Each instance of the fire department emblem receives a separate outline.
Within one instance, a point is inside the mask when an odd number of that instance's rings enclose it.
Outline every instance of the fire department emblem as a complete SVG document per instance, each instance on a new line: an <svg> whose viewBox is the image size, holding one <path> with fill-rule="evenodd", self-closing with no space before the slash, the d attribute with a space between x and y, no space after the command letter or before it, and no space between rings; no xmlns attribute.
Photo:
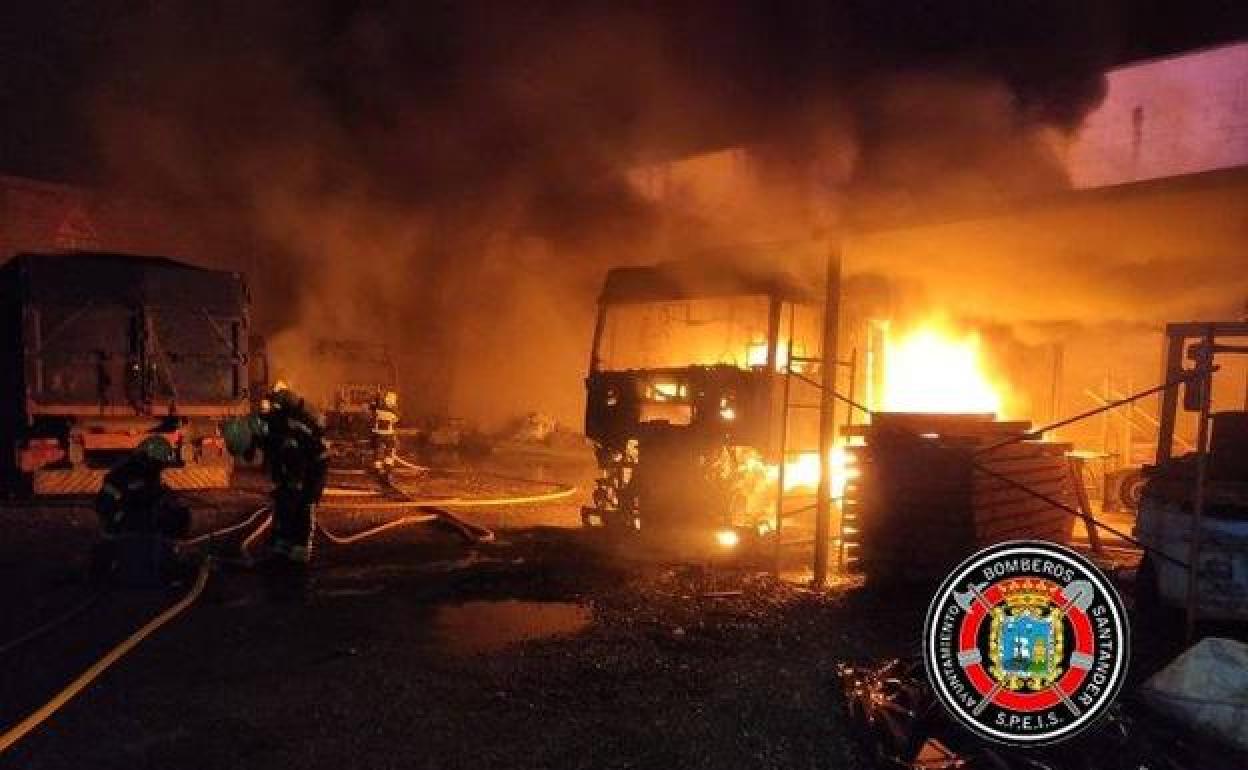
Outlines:
<svg viewBox="0 0 1248 770"><path fill-rule="evenodd" d="M1109 708L1122 685L1128 661L1128 628L1121 600L1113 586L1095 566L1071 549L1040 541L1013 541L986 548L959 565L941 586L929 608L924 630L924 659L933 691L955 720L982 737L1012 745L1033 746L1065 741L1095 723Z"/></svg>

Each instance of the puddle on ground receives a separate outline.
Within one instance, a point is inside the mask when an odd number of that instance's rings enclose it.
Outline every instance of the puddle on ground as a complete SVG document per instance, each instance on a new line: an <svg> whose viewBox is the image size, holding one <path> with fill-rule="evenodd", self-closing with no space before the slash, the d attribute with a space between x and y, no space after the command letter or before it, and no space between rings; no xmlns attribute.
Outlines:
<svg viewBox="0 0 1248 770"><path fill-rule="evenodd" d="M433 632L440 646L454 653L465 654L495 651L513 643L578 632L588 626L592 619L592 612L587 606L571 602L549 602L514 600L496 600L492 601L474 601L438 606L434 615Z"/></svg>

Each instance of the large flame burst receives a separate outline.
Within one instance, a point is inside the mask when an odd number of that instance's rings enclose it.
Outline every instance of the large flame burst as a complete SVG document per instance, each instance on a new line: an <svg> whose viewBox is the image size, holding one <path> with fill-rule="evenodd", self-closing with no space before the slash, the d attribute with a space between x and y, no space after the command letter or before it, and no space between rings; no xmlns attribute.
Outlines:
<svg viewBox="0 0 1248 770"><path fill-rule="evenodd" d="M976 333L957 334L937 322L928 322L896 338L890 335L886 339L884 361L884 383L882 405L885 411L931 413L989 413L1001 415L1002 400L997 389L984 369L980 353L981 341Z"/></svg>
<svg viewBox="0 0 1248 770"><path fill-rule="evenodd" d="M802 452L785 463L784 488L786 492L799 491L814 492L820 481L819 452ZM835 499L843 497L848 481L858 475L853 456L848 452L844 443L833 446L829 461L831 485L830 496ZM749 470L761 472L763 479L772 484L779 480L779 466L775 464L765 464L753 457L748 464Z"/></svg>

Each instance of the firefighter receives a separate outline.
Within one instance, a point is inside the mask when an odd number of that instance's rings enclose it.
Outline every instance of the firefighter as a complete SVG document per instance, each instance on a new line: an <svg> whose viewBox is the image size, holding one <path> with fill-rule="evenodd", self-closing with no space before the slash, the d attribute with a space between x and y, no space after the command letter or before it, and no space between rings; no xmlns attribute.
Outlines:
<svg viewBox="0 0 1248 770"><path fill-rule="evenodd" d="M399 420L397 392L388 390L378 396L370 406L372 417L370 429L373 455L373 471L383 483L388 483L397 460L397 425Z"/></svg>
<svg viewBox="0 0 1248 770"><path fill-rule="evenodd" d="M269 556L294 565L305 565L310 561L315 523L315 510L323 494L328 472L328 453L319 416L294 392L278 383L262 404L262 413L226 422L221 428L228 448L232 455L250 457L257 449L262 452L273 483L273 527Z"/></svg>
<svg viewBox="0 0 1248 770"><path fill-rule="evenodd" d="M190 525L190 512L162 480L162 471L178 464L177 451L164 436L154 435L144 439L127 459L107 474L94 504L100 520L103 539L93 552L92 571L97 578L105 578L116 574L121 566L142 568L135 564L124 565L120 562L131 555L143 554L142 560L155 571L163 571L173 563L175 540L186 538Z"/></svg>

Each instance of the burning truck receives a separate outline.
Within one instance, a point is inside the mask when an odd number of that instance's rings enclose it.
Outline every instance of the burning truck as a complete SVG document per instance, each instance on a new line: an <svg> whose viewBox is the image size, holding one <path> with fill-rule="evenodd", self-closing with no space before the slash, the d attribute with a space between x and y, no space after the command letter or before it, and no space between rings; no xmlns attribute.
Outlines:
<svg viewBox="0 0 1248 770"><path fill-rule="evenodd" d="M661 533L665 541L682 547L735 546L741 539L771 532L785 517L783 491L798 483L793 473L814 463L814 480L818 477L817 410L790 409L795 393L789 372L817 377L823 313L817 297L795 281L780 275L748 275L722 267L686 262L669 262L650 267L616 268L608 273L600 298L588 378L585 433L594 444L599 473L591 504L581 511L586 526Z"/></svg>
<svg viewBox="0 0 1248 770"><path fill-rule="evenodd" d="M663 542L731 546L762 535L773 536L776 547L811 543L820 475L819 428L822 382L834 383L839 398L855 403L844 414L828 458L829 494L836 512L829 536L841 564L855 563L881 575L899 574L899 566L936 573L976 547L1016 537L1040 537L1065 543L1071 539L1080 482L1068 455L1072 445L1034 437L1029 420L1002 420L1005 389L984 371L977 335L961 333L934 317L907 329L864 318L852 319L850 339L866 342L861 357L855 343L824 377L822 303L801 282L775 274L747 274L724 266L674 262L610 270L601 294L587 384L586 434L594 443L600 473L591 504L581 511L586 526L662 533Z"/></svg>

